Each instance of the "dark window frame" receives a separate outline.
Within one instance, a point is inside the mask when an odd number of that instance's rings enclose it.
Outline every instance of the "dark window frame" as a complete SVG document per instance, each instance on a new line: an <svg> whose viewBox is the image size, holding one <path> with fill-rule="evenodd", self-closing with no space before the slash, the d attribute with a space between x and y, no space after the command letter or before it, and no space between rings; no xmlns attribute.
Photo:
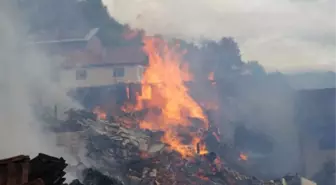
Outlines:
<svg viewBox="0 0 336 185"><path fill-rule="evenodd" d="M114 68L113 69L113 77L124 77L125 75L125 68L123 67L116 67Z"/></svg>

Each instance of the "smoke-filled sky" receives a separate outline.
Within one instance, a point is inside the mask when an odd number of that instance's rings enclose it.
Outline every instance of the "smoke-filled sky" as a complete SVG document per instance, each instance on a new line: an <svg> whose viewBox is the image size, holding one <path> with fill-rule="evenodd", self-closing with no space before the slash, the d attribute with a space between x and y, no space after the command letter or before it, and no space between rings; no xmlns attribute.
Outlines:
<svg viewBox="0 0 336 185"><path fill-rule="evenodd" d="M322 70L331 70L335 71L335 45L335 0L217 0L103 0L105 4L108 8L112 16L122 23L127 23L135 27L142 28L151 33L156 33L187 38L205 38L218 39L223 36L230 36L235 38L238 42L240 46L244 60L257 60L269 71L279 70L284 72L291 71Z"/></svg>
<svg viewBox="0 0 336 185"><path fill-rule="evenodd" d="M64 105L71 107L79 106L72 101L66 95L66 90L61 88L50 80L51 74L51 64L56 61L32 45L25 47L24 43L28 43L27 36L25 33L25 25L17 16L18 11L15 7L12 0L1 0L0 3L0 89L0 158L8 157L21 154L33 156L40 152L45 152L50 155L65 156L63 149L57 148L55 144L54 135L45 131L43 126L45 123L38 119L35 113L35 109L40 113L44 112L35 104L40 100L47 105Z"/></svg>

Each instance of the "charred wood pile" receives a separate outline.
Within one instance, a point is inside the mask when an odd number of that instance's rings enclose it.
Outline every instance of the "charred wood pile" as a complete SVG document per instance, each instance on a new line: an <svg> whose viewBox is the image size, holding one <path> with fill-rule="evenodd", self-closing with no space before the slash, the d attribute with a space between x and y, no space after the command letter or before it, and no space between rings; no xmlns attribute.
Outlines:
<svg viewBox="0 0 336 185"><path fill-rule="evenodd" d="M89 168L82 171L83 180L81 182L77 179L71 182L69 185L124 185L120 180L107 176L98 171L94 169Z"/></svg>
<svg viewBox="0 0 336 185"><path fill-rule="evenodd" d="M62 185L65 180L64 175L66 174L64 171L67 165L63 158L57 158L43 154L39 154L36 158L31 159L27 156L22 155L6 159L0 160L0 185Z"/></svg>
<svg viewBox="0 0 336 185"><path fill-rule="evenodd" d="M239 157L239 153L234 148L227 144L217 143L216 152L201 153L197 145L197 151L193 157L184 157L179 153L173 150L167 145L162 143L160 139L163 133L140 129L135 127L129 127L129 120L126 125L121 121L117 122L118 118L113 118L108 121L98 119L89 112L77 112L72 110L75 117L71 117L66 121L52 127L58 134L58 144L68 149L77 160L78 164L69 167L70 171L79 173L84 169L91 167L107 176L114 177L118 177L127 185L255 185L277 185L283 184L284 178L273 181L263 181L252 176L243 175L247 169L244 165L244 161ZM298 184L291 180L286 184ZM73 129L73 125L76 125L76 129ZM295 175L291 179L297 179Z"/></svg>
<svg viewBox="0 0 336 185"><path fill-rule="evenodd" d="M6 159L0 160L0 185L124 185L120 180L106 176L98 171L90 168L84 170L80 173L83 178L82 183L77 179L72 181L70 184L65 183L65 170L68 165L63 158L58 158L44 154L38 154L38 156L32 159L28 156L22 155L13 157Z"/></svg>

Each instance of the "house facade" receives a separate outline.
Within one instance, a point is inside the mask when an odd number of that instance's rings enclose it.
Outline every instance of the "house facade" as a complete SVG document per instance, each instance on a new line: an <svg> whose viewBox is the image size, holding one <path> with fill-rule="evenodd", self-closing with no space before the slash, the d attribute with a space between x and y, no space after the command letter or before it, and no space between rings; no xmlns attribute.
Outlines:
<svg viewBox="0 0 336 185"><path fill-rule="evenodd" d="M81 88L85 88L100 87L109 86L117 84L124 84L141 83L141 81L145 66L139 65L126 65L104 64L94 64L92 65L86 65L70 68L65 68L60 70L59 77L59 81L61 86L68 89Z"/></svg>
<svg viewBox="0 0 336 185"><path fill-rule="evenodd" d="M135 101L137 93L141 93L141 82L143 73L148 63L148 56L143 52L141 43L135 43L123 46L111 48L104 47L99 39L96 35L99 33L99 29L95 28L90 30L81 37L71 38L67 37L56 40L40 40L29 43L46 51L50 56L59 58L53 67L52 79L62 88L67 90L70 96L76 99L86 108L90 110L98 106L110 112L116 112L123 105L125 101Z"/></svg>
<svg viewBox="0 0 336 185"><path fill-rule="evenodd" d="M79 88L83 88L104 87L119 84L140 84L141 82L143 73L147 64L147 58L145 54L140 46L127 46L113 49L105 49L102 51L98 51L95 53L101 53L102 55L99 59L88 61L91 57L85 56L92 52L86 52L86 54L80 54L77 56L73 56L67 59L62 66L59 71L59 82L61 86L70 89Z"/></svg>

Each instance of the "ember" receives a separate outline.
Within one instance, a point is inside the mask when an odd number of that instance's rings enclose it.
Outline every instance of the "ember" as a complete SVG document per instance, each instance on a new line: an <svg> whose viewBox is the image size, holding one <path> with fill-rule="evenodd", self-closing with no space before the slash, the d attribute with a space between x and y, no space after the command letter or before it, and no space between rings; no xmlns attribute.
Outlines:
<svg viewBox="0 0 336 185"><path fill-rule="evenodd" d="M240 159L245 161L248 160L248 156L242 153L240 153Z"/></svg>
<svg viewBox="0 0 336 185"><path fill-rule="evenodd" d="M211 72L208 77L209 80L212 81L214 80L214 74L215 73Z"/></svg>
<svg viewBox="0 0 336 185"><path fill-rule="evenodd" d="M105 120L107 119L107 115L106 114L101 107L97 106L99 107L95 107L93 110L93 113L96 114L98 119Z"/></svg>

